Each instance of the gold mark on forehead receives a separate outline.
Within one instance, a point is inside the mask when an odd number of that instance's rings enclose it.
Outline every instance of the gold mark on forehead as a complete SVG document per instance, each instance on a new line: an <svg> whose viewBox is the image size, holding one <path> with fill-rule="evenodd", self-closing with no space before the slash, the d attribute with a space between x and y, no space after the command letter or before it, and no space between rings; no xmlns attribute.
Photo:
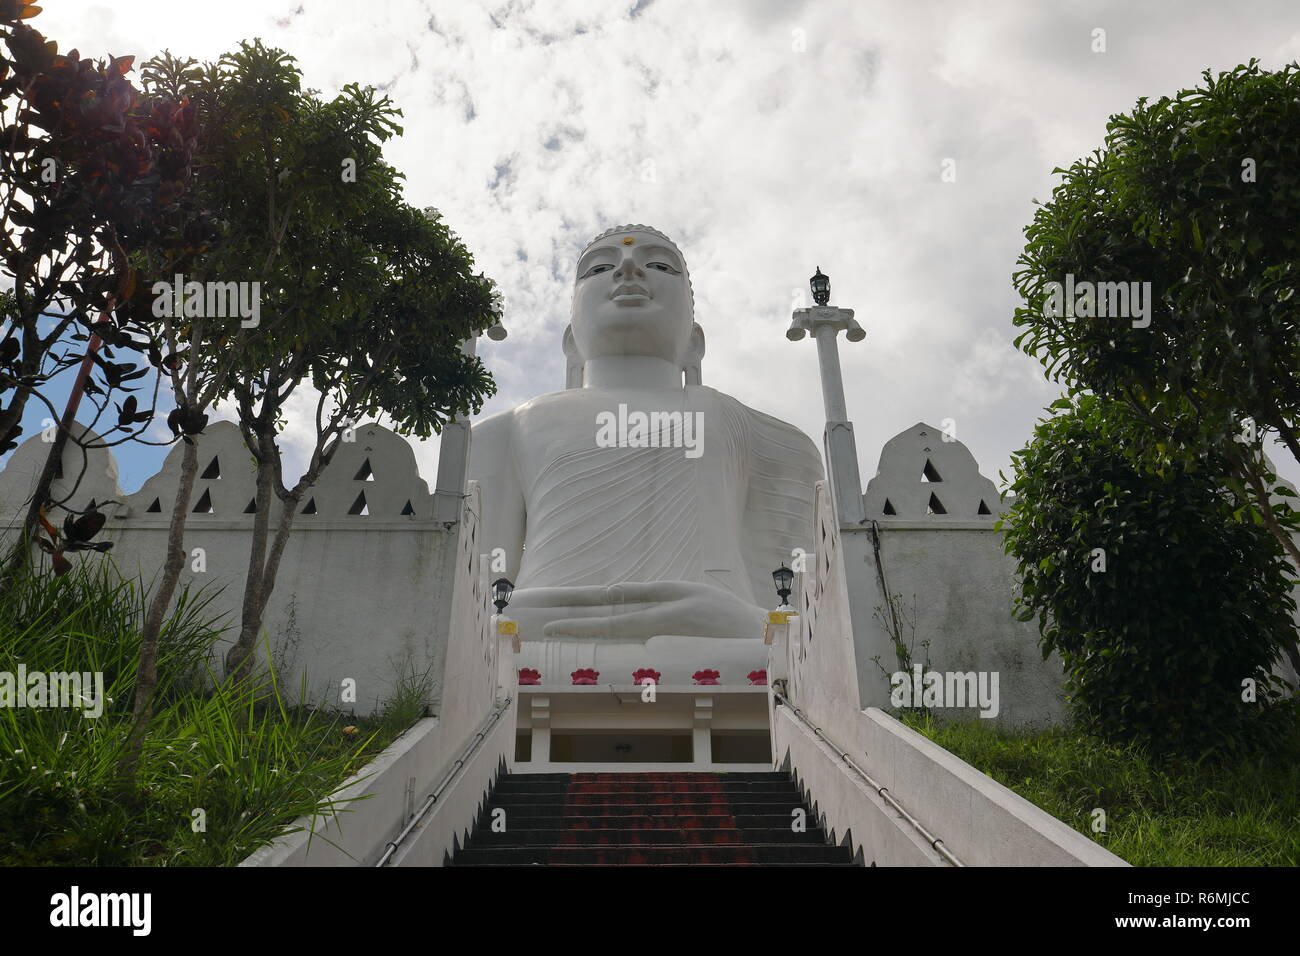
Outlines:
<svg viewBox="0 0 1300 956"><path fill-rule="evenodd" d="M635 243L635 238L631 236L627 236L622 239L622 244L627 245L631 245Z"/></svg>

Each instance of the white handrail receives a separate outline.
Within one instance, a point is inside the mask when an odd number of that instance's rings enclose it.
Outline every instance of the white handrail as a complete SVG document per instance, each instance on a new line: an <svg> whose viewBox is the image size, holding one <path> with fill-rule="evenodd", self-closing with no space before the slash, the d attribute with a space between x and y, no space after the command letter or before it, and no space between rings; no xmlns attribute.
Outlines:
<svg viewBox="0 0 1300 956"><path fill-rule="evenodd" d="M429 796L421 807L395 839L387 844L387 850L374 866L381 867L386 865L399 848L402 843L433 807L439 797L461 771L468 760L481 746L488 732L492 727L509 708L513 698L507 698L488 718L477 733L474 739L441 782Z"/></svg>
<svg viewBox="0 0 1300 956"><path fill-rule="evenodd" d="M850 759L849 754L831 740L820 728L815 725L787 698L780 692L773 689L773 694L779 703L785 706L807 727L838 754L841 760L864 780L894 809L927 840L932 847L946 862L956 867L966 866L944 845L942 840L930 833L921 822L907 812L886 788L877 783L872 777Z"/></svg>

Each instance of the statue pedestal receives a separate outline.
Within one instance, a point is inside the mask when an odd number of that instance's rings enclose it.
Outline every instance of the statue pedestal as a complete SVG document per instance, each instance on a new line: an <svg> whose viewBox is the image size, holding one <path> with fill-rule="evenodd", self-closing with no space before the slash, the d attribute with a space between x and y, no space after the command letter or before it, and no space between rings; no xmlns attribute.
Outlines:
<svg viewBox="0 0 1300 956"><path fill-rule="evenodd" d="M767 667L768 650L761 638L746 639L704 638L691 636L659 635L640 643L609 643L555 640L523 641L517 661L519 667L531 667L541 672L541 680L545 685L569 684L571 672L581 668L593 668L599 672L601 684L629 684L635 670L646 666L661 672L660 684L691 685L695 671L703 669L718 670L722 685L748 685L748 673Z"/></svg>

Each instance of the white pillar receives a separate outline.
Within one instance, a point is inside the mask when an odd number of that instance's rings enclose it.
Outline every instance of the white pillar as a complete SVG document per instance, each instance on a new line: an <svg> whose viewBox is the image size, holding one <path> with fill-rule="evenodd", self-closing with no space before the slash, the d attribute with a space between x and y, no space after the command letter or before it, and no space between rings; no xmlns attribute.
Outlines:
<svg viewBox="0 0 1300 956"><path fill-rule="evenodd" d="M538 695L531 698L530 716L531 720L531 763L549 763L551 746L550 705L549 696Z"/></svg>
<svg viewBox="0 0 1300 956"><path fill-rule="evenodd" d="M861 481L852 423L848 419L838 352L838 333L845 330L851 340L859 340L865 335L853 319L854 311L825 305L795 310L787 337L796 341L811 332L817 343L826 422L824 437L824 453L839 525L858 526L865 520Z"/></svg>
<svg viewBox="0 0 1300 956"><path fill-rule="evenodd" d="M692 739L693 749L693 763L700 766L713 763L712 747L711 728L713 710L713 696L696 696L694 702Z"/></svg>
<svg viewBox="0 0 1300 956"><path fill-rule="evenodd" d="M503 615L493 615L493 632L497 634L497 700L502 701L515 695L518 684L517 655L521 648L517 622Z"/></svg>
<svg viewBox="0 0 1300 956"><path fill-rule="evenodd" d="M786 680L789 676L789 636L791 628L800 626L798 617L793 611L787 612L778 609L769 613L764 633L764 643L769 646L767 667L768 683L770 687L780 680Z"/></svg>
<svg viewBox="0 0 1300 956"><path fill-rule="evenodd" d="M465 494L470 450L471 424L467 421L453 420L443 425L439 449L439 457L434 494L434 519L448 523L458 521L460 516L460 504ZM476 338L464 340L461 346L461 351L470 356L476 353Z"/></svg>
<svg viewBox="0 0 1300 956"><path fill-rule="evenodd" d="M817 343L826 420L828 422L842 422L848 420L842 380L842 374L838 354L837 336L840 326L831 322L816 322L815 327L815 338Z"/></svg>

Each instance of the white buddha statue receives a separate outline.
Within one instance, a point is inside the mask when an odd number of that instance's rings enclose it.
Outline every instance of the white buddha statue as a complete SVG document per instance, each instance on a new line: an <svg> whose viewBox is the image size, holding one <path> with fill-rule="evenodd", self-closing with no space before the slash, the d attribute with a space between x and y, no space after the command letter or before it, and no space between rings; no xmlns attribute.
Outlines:
<svg viewBox="0 0 1300 956"><path fill-rule="evenodd" d="M765 666L766 654L761 641L765 608L776 604L771 575L799 547L811 553L814 483L823 476L819 450L803 432L698 382L705 337L693 314L693 297L684 257L668 237L641 224L615 227L592 241L578 260L570 328L565 336L570 388L544 395L473 426L469 475L481 484L483 512L479 550L505 549L508 577L517 585L507 613L519 622L524 649L519 664L540 669L545 683L566 683L573 668L596 667L603 683L631 683L631 670L644 665L662 671L664 683L686 683L701 666L719 669L723 683L745 683L747 671Z"/></svg>

